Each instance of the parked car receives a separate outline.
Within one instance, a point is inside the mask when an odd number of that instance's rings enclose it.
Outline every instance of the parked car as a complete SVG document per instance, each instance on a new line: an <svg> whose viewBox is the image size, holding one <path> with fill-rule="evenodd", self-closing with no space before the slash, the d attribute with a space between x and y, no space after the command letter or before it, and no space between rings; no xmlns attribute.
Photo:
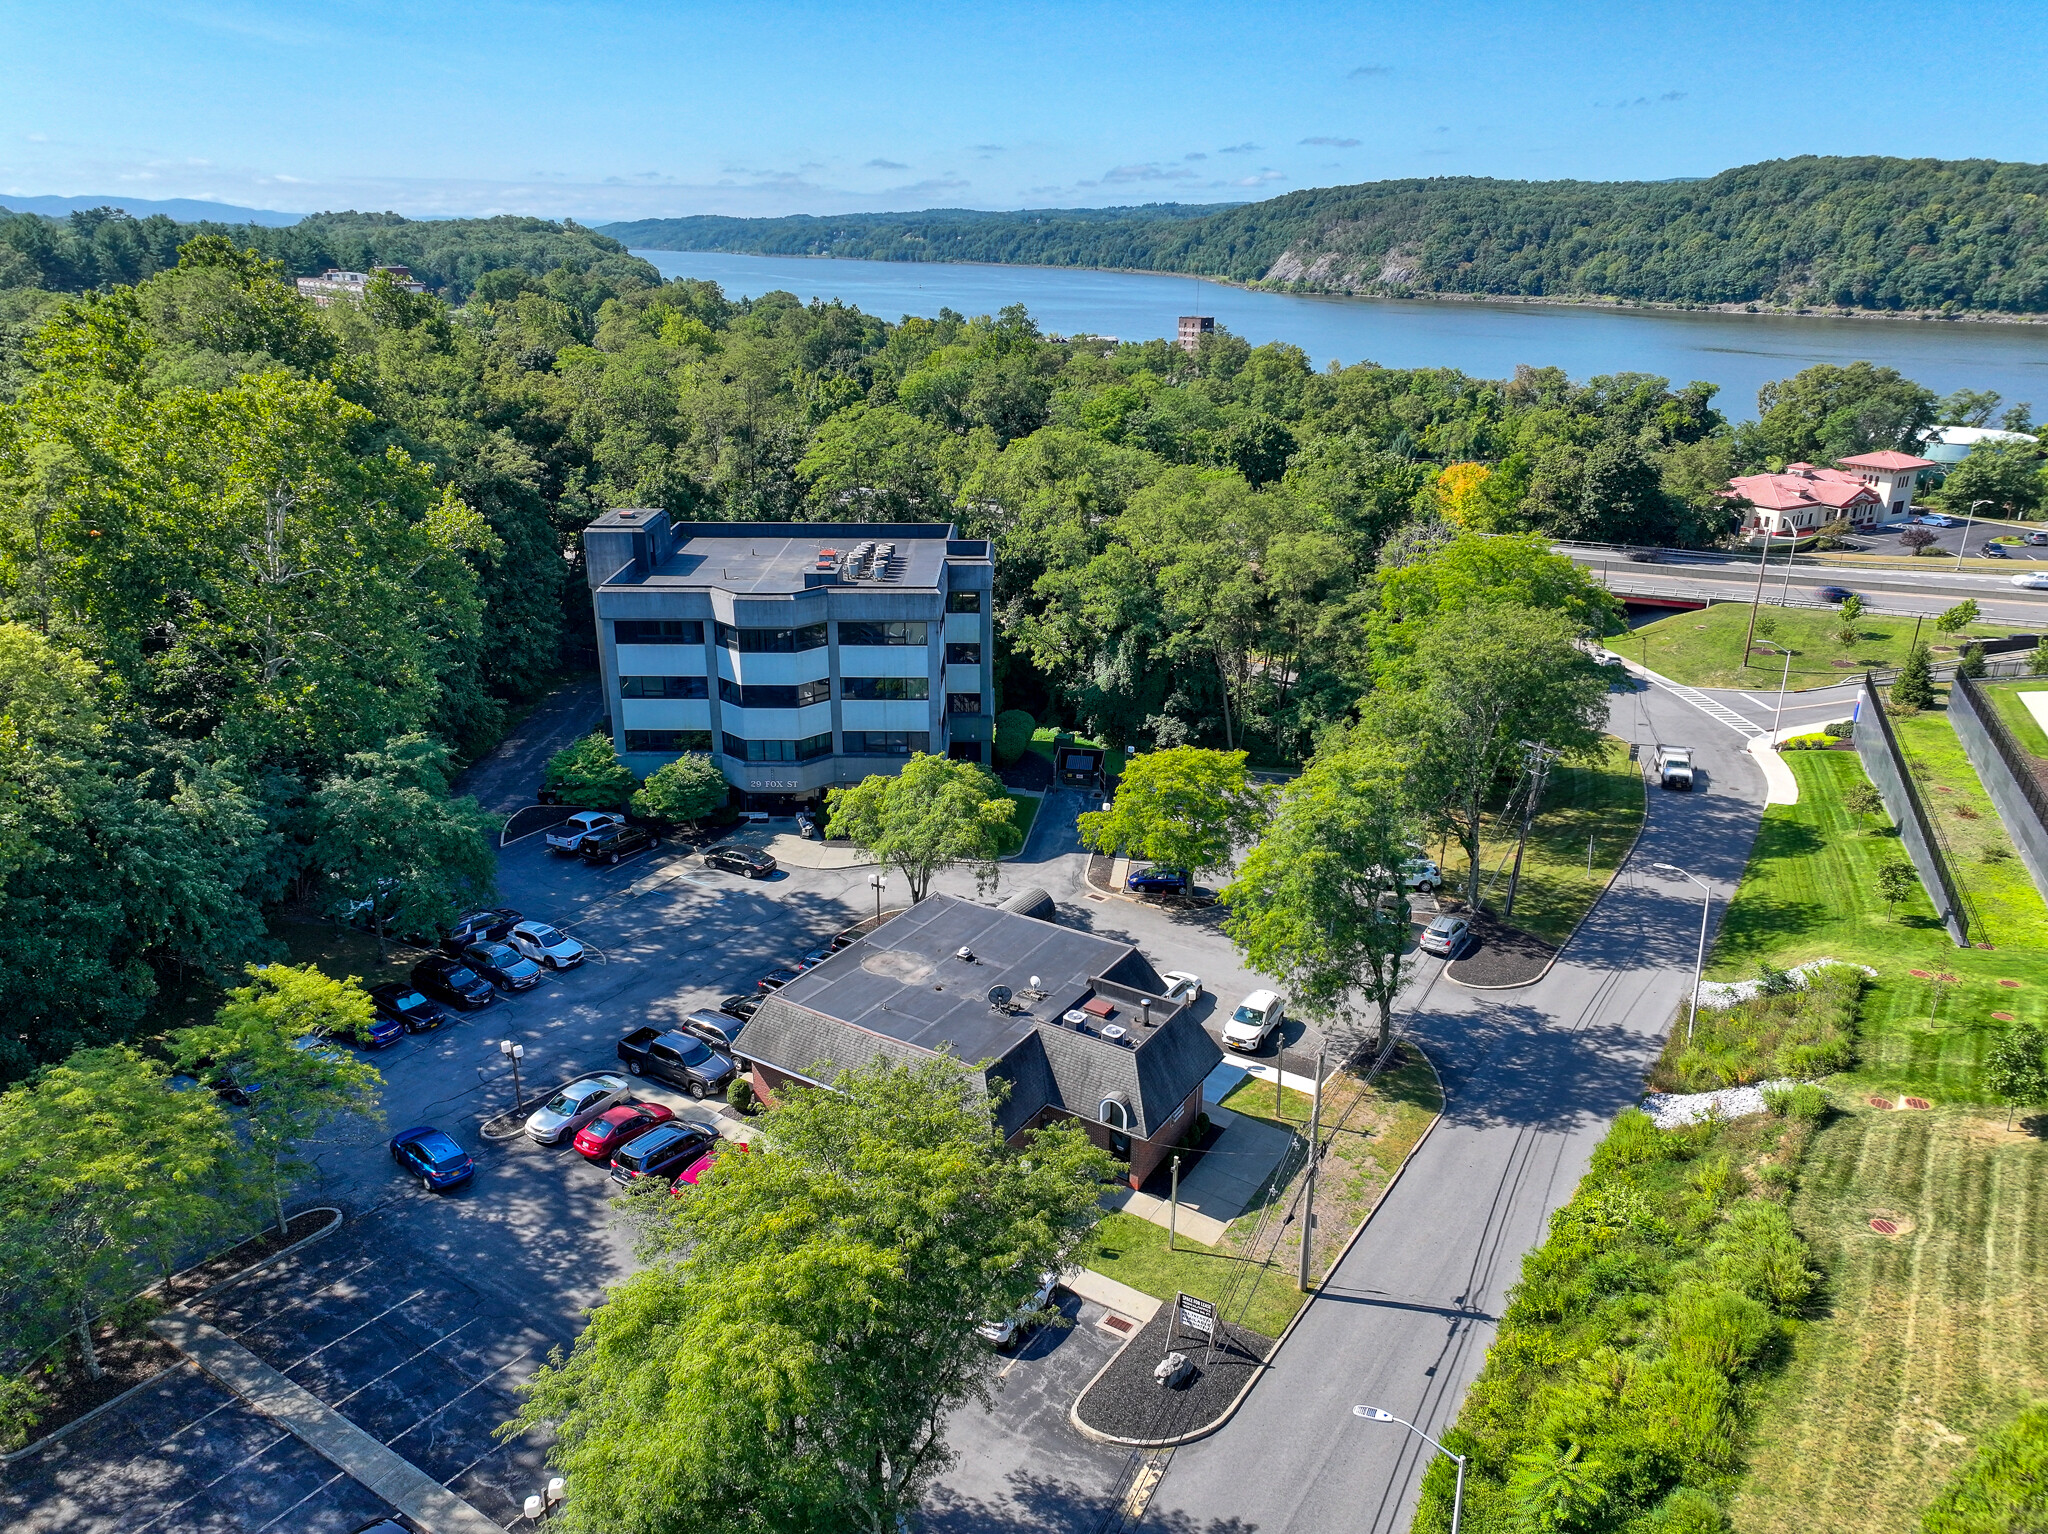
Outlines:
<svg viewBox="0 0 2048 1534"><path fill-rule="evenodd" d="M464 949L475 942L502 942L522 918L521 912L510 908L498 908L492 910L473 912L461 918L442 941L440 947L444 953L459 956Z"/></svg>
<svg viewBox="0 0 2048 1534"><path fill-rule="evenodd" d="M734 1054L736 1041L746 1026L744 1020L721 1011L699 1010L689 1014L677 1026L677 1030L700 1040L717 1051L730 1055Z"/></svg>
<svg viewBox="0 0 2048 1534"><path fill-rule="evenodd" d="M240 1080L231 1066L217 1065L210 1057L201 1057L191 1063L189 1070L176 1073L169 1078L168 1085L174 1091L209 1089L223 1102L232 1106L246 1107L262 1089L260 1083Z"/></svg>
<svg viewBox="0 0 2048 1534"><path fill-rule="evenodd" d="M828 946L807 951L793 966L801 973L816 967L832 956L833 950Z"/></svg>
<svg viewBox="0 0 2048 1534"><path fill-rule="evenodd" d="M659 842L650 830L641 826L622 824L607 827L584 836L578 846L578 855L588 862L614 864L641 850L658 847Z"/></svg>
<svg viewBox="0 0 2048 1534"><path fill-rule="evenodd" d="M631 1075L649 1075L684 1090L697 1100L724 1090L736 1072L732 1061L695 1037L683 1032L644 1027L634 1030L617 1044L617 1053Z"/></svg>
<svg viewBox="0 0 2048 1534"><path fill-rule="evenodd" d="M1023 1340L1036 1328L1044 1314L1050 1307L1057 1284L1057 1275L1052 1272L1043 1272L1037 1290L1014 1312L1005 1318L980 1324L976 1330L981 1337L999 1350L1006 1350Z"/></svg>
<svg viewBox="0 0 2048 1534"><path fill-rule="evenodd" d="M381 1049L398 1043L405 1035L405 1030L400 1022L374 1010L367 1034L363 1036L326 1027L317 1028L312 1036L322 1039L335 1040L367 1049Z"/></svg>
<svg viewBox="0 0 2048 1534"><path fill-rule="evenodd" d="M573 1148L586 1157L600 1162L607 1161L630 1141L675 1117L671 1110L659 1103L633 1102L609 1108L585 1125L574 1137Z"/></svg>
<svg viewBox="0 0 2048 1534"><path fill-rule="evenodd" d="M396 1023L407 1033L422 1033L439 1028L449 1021L449 1014L438 1004L430 1000L414 985L401 982L388 982L371 988L368 994L379 1015Z"/></svg>
<svg viewBox="0 0 2048 1534"><path fill-rule="evenodd" d="M778 864L773 857L760 849L749 846L715 847L703 855L706 866L755 879L764 878L776 871Z"/></svg>
<svg viewBox="0 0 2048 1534"><path fill-rule="evenodd" d="M1186 871L1152 868L1130 874L1125 882L1127 890L1134 893L1149 894L1186 894L1192 886L1190 876Z"/></svg>
<svg viewBox="0 0 2048 1534"><path fill-rule="evenodd" d="M717 1009L722 1013L743 1022L749 1020L764 1001L764 996L758 993L740 993L723 997Z"/></svg>
<svg viewBox="0 0 2048 1534"><path fill-rule="evenodd" d="M1201 981L1194 973L1182 971L1168 971L1162 977L1167 983L1163 994L1168 1001L1191 1005L1203 995Z"/></svg>
<svg viewBox="0 0 2048 1534"><path fill-rule="evenodd" d="M1978 552L1979 556L2000 559L2004 559L2010 557L2007 547L1999 542L1987 541L1980 546Z"/></svg>
<svg viewBox="0 0 2048 1534"><path fill-rule="evenodd" d="M677 1120L657 1127L621 1149L612 1159L611 1178L628 1186L645 1178L669 1177L703 1155L717 1139L716 1133L705 1125Z"/></svg>
<svg viewBox="0 0 2048 1534"><path fill-rule="evenodd" d="M541 1145L553 1145L571 1137L595 1117L626 1100L631 1084L617 1074L601 1073L579 1078L564 1086L526 1120L525 1133Z"/></svg>
<svg viewBox="0 0 2048 1534"><path fill-rule="evenodd" d="M1401 883L1404 888L1421 893L1432 894L1441 887L1443 881L1441 872L1435 861L1424 856L1418 856L1410 859L1401 868Z"/></svg>
<svg viewBox="0 0 2048 1534"><path fill-rule="evenodd" d="M475 1010L490 1005L498 993L489 981L459 960L442 955L431 955L413 967L409 975L413 985L431 997L450 1003L464 1010Z"/></svg>
<svg viewBox="0 0 2048 1534"><path fill-rule="evenodd" d="M1445 914L1435 918L1424 931L1419 946L1423 952L1452 959L1462 948L1471 930L1469 920L1461 916Z"/></svg>
<svg viewBox="0 0 2048 1534"><path fill-rule="evenodd" d="M405 1130L392 1137L389 1143L391 1154L400 1167L418 1178L427 1191L445 1191L471 1180L475 1170L473 1161L450 1136L435 1127L423 1125Z"/></svg>
<svg viewBox="0 0 2048 1534"><path fill-rule="evenodd" d="M1933 512L1913 519L1921 525L1945 528L1964 526L1963 519Z"/></svg>
<svg viewBox="0 0 2048 1534"><path fill-rule="evenodd" d="M526 920L514 925L503 940L522 955L538 964L557 971L573 968L584 962L586 950L580 942L561 933L544 922Z"/></svg>
<svg viewBox="0 0 2048 1534"><path fill-rule="evenodd" d="M2022 535L2025 543L2031 546L2039 546L2048 545L2048 531L2038 530L2028 530Z"/></svg>
<svg viewBox="0 0 2048 1534"><path fill-rule="evenodd" d="M757 982L757 990L765 995L781 988L797 978L799 973L796 969L788 967L778 967L763 975Z"/></svg>
<svg viewBox="0 0 2048 1534"><path fill-rule="evenodd" d="M583 839L589 835L606 828L622 826L626 823L624 815L616 812L593 810L583 810L575 813L546 833L545 841L551 852L573 854L580 851Z"/></svg>
<svg viewBox="0 0 2048 1534"><path fill-rule="evenodd" d="M673 1178L670 1190L672 1196L680 1196L698 1186L704 1174L718 1158L729 1151L744 1153L749 1149L744 1141L730 1142L720 1139L715 1141Z"/></svg>
<svg viewBox="0 0 2048 1534"><path fill-rule="evenodd" d="M1257 1052L1280 1026L1284 1015L1284 1000L1272 990L1260 989L1249 994L1237 1007L1223 1029L1225 1047L1245 1052Z"/></svg>
<svg viewBox="0 0 2048 1534"><path fill-rule="evenodd" d="M1832 585L1819 587L1816 594L1820 600L1830 603L1840 603L1849 599L1854 594L1846 588Z"/></svg>
<svg viewBox="0 0 2048 1534"><path fill-rule="evenodd" d="M2048 589L2048 572L2030 571L2017 574L2009 578L2010 584L2023 589Z"/></svg>
<svg viewBox="0 0 2048 1534"><path fill-rule="evenodd" d="M540 967L508 945L501 942L478 942L465 947L459 955L463 961L498 987L510 991L527 990L538 984L541 978Z"/></svg>
<svg viewBox="0 0 2048 1534"><path fill-rule="evenodd" d="M834 952L842 951L866 935L866 929L859 923L835 934L827 946Z"/></svg>

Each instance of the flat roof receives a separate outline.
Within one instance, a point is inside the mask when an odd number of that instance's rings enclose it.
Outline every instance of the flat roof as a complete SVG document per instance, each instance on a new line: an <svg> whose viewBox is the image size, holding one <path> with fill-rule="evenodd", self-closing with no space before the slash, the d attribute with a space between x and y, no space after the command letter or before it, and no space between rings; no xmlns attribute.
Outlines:
<svg viewBox="0 0 2048 1534"><path fill-rule="evenodd" d="M1091 977L1103 975L1149 990L1158 984L1150 966L1131 945L947 895L934 895L889 920L874 932L777 991L779 999L929 1052L949 1046L966 1063L1005 1056L1042 1024L1054 1024L1092 994ZM996 984L1010 987L1019 1011L999 1011L987 997ZM1035 974L1048 995L1035 1004L1019 997ZM956 956L962 946L973 952L972 963Z"/></svg>

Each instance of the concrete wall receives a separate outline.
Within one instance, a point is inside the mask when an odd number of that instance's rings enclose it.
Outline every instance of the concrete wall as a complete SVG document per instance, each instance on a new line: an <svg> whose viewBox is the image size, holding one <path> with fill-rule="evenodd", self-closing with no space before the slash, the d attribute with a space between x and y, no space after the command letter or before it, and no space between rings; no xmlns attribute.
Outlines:
<svg viewBox="0 0 2048 1534"><path fill-rule="evenodd" d="M1898 830L1901 842L1936 911L1957 946L1969 946L1964 921L1945 863L1875 688L1866 675L1861 688L1854 740L1860 760Z"/></svg>
<svg viewBox="0 0 2048 1534"><path fill-rule="evenodd" d="M1951 688L1948 713L1963 747L1998 812L2035 887L2048 900L2048 831L2025 785L2008 762L1994 734L2003 734L2002 723L1993 716L1987 703L1981 711L1973 689L1960 684Z"/></svg>

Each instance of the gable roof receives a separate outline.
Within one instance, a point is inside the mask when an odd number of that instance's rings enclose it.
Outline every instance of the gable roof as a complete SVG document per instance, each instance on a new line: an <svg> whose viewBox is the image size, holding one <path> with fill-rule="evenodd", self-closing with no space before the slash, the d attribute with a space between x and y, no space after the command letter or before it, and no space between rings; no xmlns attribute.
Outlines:
<svg viewBox="0 0 2048 1534"><path fill-rule="evenodd" d="M1838 461L1842 466L1882 471L1895 471L1935 467L1934 461L1894 451L1888 450L1844 458Z"/></svg>

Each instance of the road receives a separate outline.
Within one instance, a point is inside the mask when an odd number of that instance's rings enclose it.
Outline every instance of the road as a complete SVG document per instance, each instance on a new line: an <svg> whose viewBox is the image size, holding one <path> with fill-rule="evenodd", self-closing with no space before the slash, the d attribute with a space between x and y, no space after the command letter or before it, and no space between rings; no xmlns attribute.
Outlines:
<svg viewBox="0 0 2048 1534"><path fill-rule="evenodd" d="M1569 1198L1613 1116L1639 1099L1646 1071L1689 987L1702 910L1698 888L1651 865L1670 860L1711 885L1715 924L1744 867L1760 816L1764 783L1738 732L1661 687L1615 698L1609 727L1628 740L1687 740L1703 770L1700 790L1688 796L1652 790L1645 832L1622 873L1542 982L1520 990L1486 994L1457 988L1427 962L1404 999L1404 1027L1427 1047L1446 1084L1445 1116L1303 1318L1274 1367L1223 1432L1177 1451L1142 1526L1148 1529L1256 1528L1262 1534L1397 1534L1408 1527L1428 1449L1402 1430L1353 1418L1353 1404L1377 1405L1439 1436L1450 1424L1489 1347L1524 1253L1540 1240L1549 1212ZM1707 700L1753 721L1769 714L1741 695L1713 694Z"/></svg>

